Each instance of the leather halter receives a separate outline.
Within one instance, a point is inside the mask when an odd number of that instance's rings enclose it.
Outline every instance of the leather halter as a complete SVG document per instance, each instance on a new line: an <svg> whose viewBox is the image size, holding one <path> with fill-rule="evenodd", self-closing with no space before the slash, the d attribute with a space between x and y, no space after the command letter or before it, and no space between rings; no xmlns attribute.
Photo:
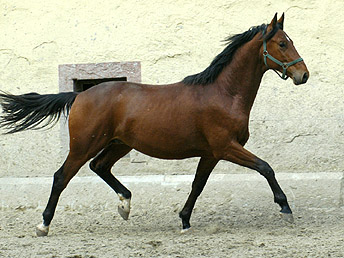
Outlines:
<svg viewBox="0 0 344 258"><path fill-rule="evenodd" d="M281 66L283 70L283 74L281 76L274 68L273 71L275 71L279 76L281 79L286 80L288 79L287 70L289 67L299 62L303 61L303 59L301 57L295 60L288 63L284 63L275 58L268 53L267 48L267 43L265 39L264 39L263 43L264 51L263 49L264 62L267 68L269 68L268 64L267 63L267 58L268 58L275 63ZM266 31L263 31L263 37L265 32Z"/></svg>

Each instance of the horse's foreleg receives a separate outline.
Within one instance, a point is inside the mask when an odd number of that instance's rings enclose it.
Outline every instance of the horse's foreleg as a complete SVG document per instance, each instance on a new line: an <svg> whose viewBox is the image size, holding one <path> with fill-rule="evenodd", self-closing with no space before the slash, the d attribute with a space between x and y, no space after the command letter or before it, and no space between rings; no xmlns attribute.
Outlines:
<svg viewBox="0 0 344 258"><path fill-rule="evenodd" d="M83 159L74 159L70 153L65 162L62 166L54 175L54 179L52 188L49 200L47 205L43 213L43 223L37 226L36 229L37 236L46 236L49 230L49 226L53 218L58 201L61 193L66 187L69 182L75 175L83 164L87 161L86 159L82 160Z"/></svg>
<svg viewBox="0 0 344 258"><path fill-rule="evenodd" d="M118 207L118 211L120 215L121 215L123 219L127 220L130 212L130 208L131 192L124 186L113 176L111 172L111 168L114 164L116 162L121 158L127 154L132 148L124 144L119 143L112 143L106 147L101 153L92 160L90 164L90 168L98 175L118 194L120 201Z"/></svg>
<svg viewBox="0 0 344 258"><path fill-rule="evenodd" d="M182 210L179 214L179 215L182 220L182 227L183 225L182 233L190 229L190 217L196 201L198 197L201 193L208 179L210 174L218 162L219 161L213 158L201 158L199 162L194 180L192 184L192 190Z"/></svg>
<svg viewBox="0 0 344 258"><path fill-rule="evenodd" d="M275 203L279 204L281 208L281 215L283 219L289 222L293 222L292 212L289 206L286 196L279 185L275 177L275 173L268 163L262 160L242 147L239 143L235 144L232 144L228 150L225 154L223 158L224 159L243 166L253 169L257 171L264 176L269 184L274 196Z"/></svg>

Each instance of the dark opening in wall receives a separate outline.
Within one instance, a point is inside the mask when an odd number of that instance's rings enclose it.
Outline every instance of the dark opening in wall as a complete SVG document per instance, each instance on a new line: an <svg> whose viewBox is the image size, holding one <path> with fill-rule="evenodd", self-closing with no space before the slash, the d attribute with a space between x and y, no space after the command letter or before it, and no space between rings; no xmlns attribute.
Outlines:
<svg viewBox="0 0 344 258"><path fill-rule="evenodd" d="M117 78L110 78L92 79L73 79L73 91L77 92L81 92L86 90L96 85L104 82L115 81L127 81L127 77L119 77Z"/></svg>
<svg viewBox="0 0 344 258"><path fill-rule="evenodd" d="M59 65L59 92L67 92L74 91L81 92L97 84L108 81L118 81L141 82L141 66L140 62L112 62L108 63L101 63L79 64L67 64Z"/></svg>

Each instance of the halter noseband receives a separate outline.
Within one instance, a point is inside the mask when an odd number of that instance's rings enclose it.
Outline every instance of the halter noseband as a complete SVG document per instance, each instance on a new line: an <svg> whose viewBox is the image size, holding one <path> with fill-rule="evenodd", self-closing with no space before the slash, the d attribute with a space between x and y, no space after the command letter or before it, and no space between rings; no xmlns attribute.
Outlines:
<svg viewBox="0 0 344 258"><path fill-rule="evenodd" d="M289 67L299 62L303 61L303 59L301 57L295 60L288 63L283 63L272 56L268 53L267 48L267 43L265 39L264 39L263 43L264 51L263 49L264 62L267 68L269 68L268 64L267 63L267 58L268 58L275 63L281 66L283 70L283 74L281 76L274 68L273 71L275 71L279 76L281 79L286 80L288 79L287 70ZM263 37L265 32L266 31L263 31Z"/></svg>

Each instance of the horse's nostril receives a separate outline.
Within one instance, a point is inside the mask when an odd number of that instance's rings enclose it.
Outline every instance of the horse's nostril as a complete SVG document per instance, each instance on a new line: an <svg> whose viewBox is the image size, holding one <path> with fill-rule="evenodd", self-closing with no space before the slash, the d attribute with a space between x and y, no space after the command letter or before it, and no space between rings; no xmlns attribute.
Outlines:
<svg viewBox="0 0 344 258"><path fill-rule="evenodd" d="M309 76L307 72L305 73L304 74L302 78L302 83L306 83L308 79Z"/></svg>

